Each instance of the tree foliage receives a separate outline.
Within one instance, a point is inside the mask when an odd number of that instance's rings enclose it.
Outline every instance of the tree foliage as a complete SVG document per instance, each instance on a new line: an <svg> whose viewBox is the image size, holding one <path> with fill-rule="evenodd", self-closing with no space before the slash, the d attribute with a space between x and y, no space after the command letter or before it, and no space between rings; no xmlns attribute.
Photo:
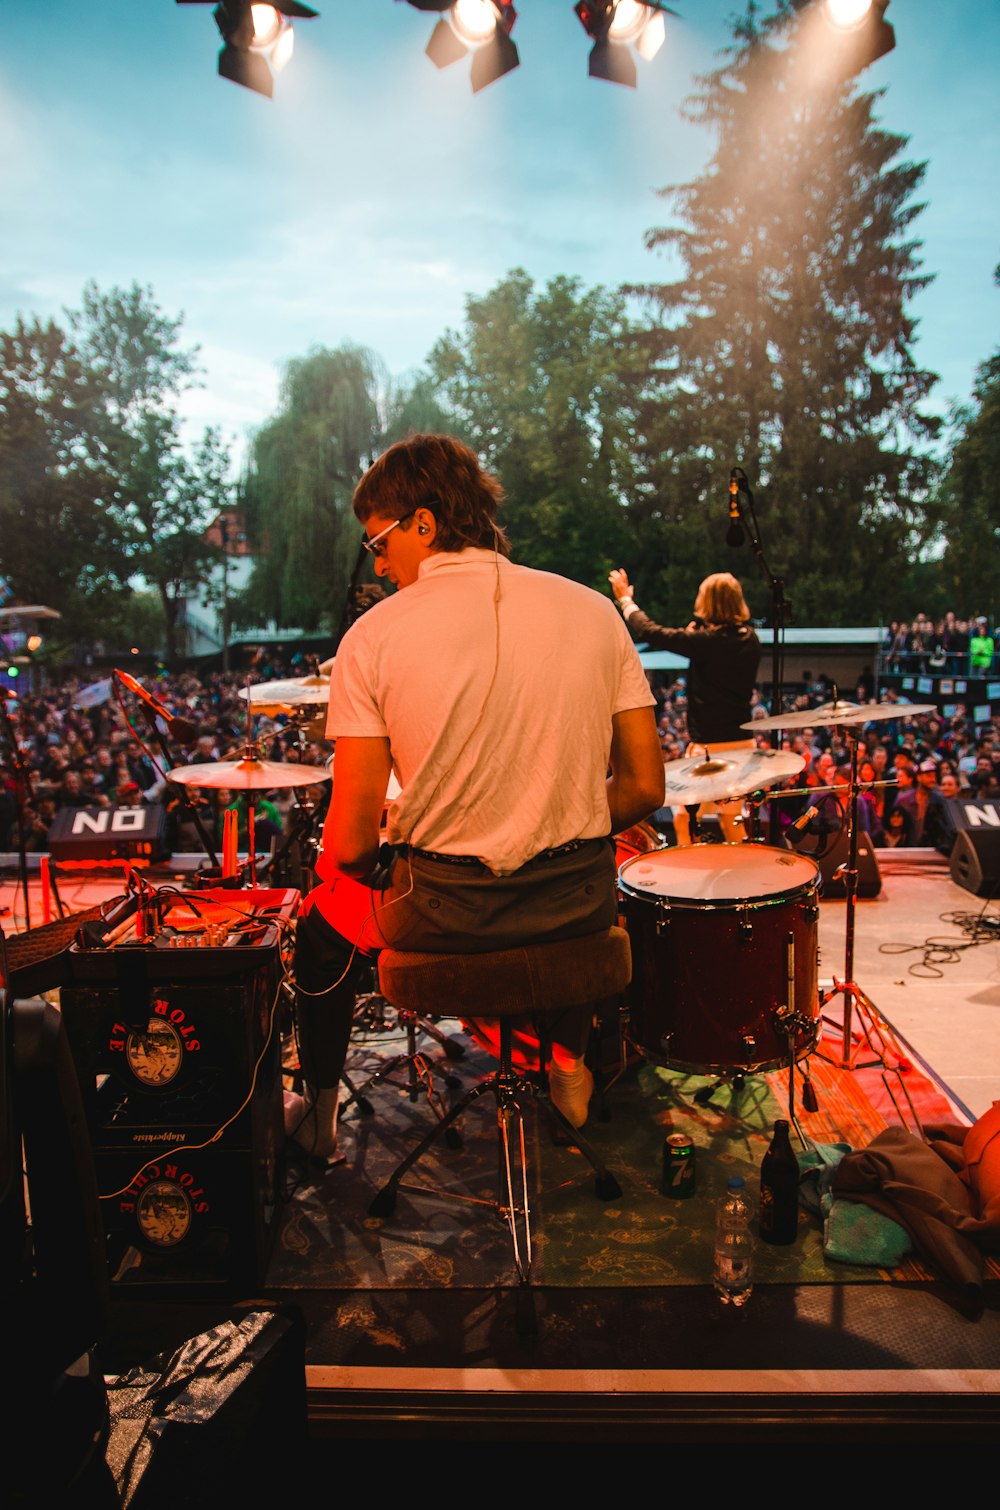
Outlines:
<svg viewBox="0 0 1000 1510"><path fill-rule="evenodd" d="M253 440L242 500L247 533L257 559L244 601L236 605L235 617L243 623L273 622L310 629L337 626L359 549L359 528L350 507L354 488L361 475L387 444L416 429L437 428L444 419L426 375L392 383L377 355L363 348L347 344L334 349L318 347L286 364L278 413L258 430Z"/></svg>
<svg viewBox="0 0 1000 1510"><path fill-rule="evenodd" d="M66 638L107 637L128 621L128 598L141 578L157 592L168 657L178 653L181 600L203 580L215 553L204 541L205 526L230 496L228 456L216 431L207 431L192 455L183 447L176 403L197 374L196 352L179 346L180 320L163 315L148 288L100 290L89 282L79 311L68 312L68 329L19 319L12 331L0 334L3 368L0 391L0 559L19 599L44 602L64 615L61 629Z"/></svg>
<svg viewBox="0 0 1000 1510"><path fill-rule="evenodd" d="M1000 440L1000 348L979 367L972 402L955 412L952 449L936 499L935 518L946 544L939 572L948 597L945 607L957 607L958 612L981 611L991 616L991 624L1000 610ZM1000 265L993 276L1000 286Z"/></svg>
<svg viewBox="0 0 1000 1510"><path fill-rule="evenodd" d="M879 96L860 92L836 69L815 67L790 5L780 0L777 12L762 20L753 2L734 24L734 42L719 70L702 79L684 114L715 133L716 147L706 172L691 183L662 190L677 222L648 232L647 245L672 257L681 270L676 280L641 290L660 318L642 337L649 364L641 417L645 473L636 516L645 554L641 578L668 619L687 615L696 581L708 571L728 567L744 576L756 612L766 611L767 595L746 555L725 549L723 504L732 465L743 465L755 487L765 547L772 569L786 578L797 622L830 624L866 621L895 607L906 562L924 540L923 504L932 470L927 448L937 426L920 408L935 379L916 364L910 298L929 281L920 271L919 245L910 235L923 166L900 161L906 139L881 129L874 114Z"/></svg>
<svg viewBox="0 0 1000 1510"><path fill-rule="evenodd" d="M141 574L157 592L162 610L168 661L179 654L179 617L183 599L203 583L219 553L205 539L206 528L218 510L230 501L229 459L218 432L207 428L192 456L183 448L177 400L198 378L197 350L179 345L182 319L165 316L155 302L152 290L138 285L102 292L91 282L84 289L82 309L69 317L80 355L102 396L100 438L114 487L109 506L120 539L125 543L132 575Z"/></svg>
<svg viewBox="0 0 1000 1510"><path fill-rule="evenodd" d="M107 503L113 489L101 441L101 390L58 325L18 319L12 331L0 333L0 573L9 579L19 602L41 603L62 613L56 636L69 640L88 637L106 622L124 588L129 569Z"/></svg>
<svg viewBox="0 0 1000 1510"><path fill-rule="evenodd" d="M631 436L633 416L629 328L623 296L598 288L583 292L577 279L558 276L538 291L528 274L517 268L485 295L467 299L464 329L447 333L434 347L428 363L452 412L452 428L464 436L503 483L508 498L501 517L509 532L516 560L543 569L554 570L606 591L608 570L630 549L627 505L633 483Z"/></svg>

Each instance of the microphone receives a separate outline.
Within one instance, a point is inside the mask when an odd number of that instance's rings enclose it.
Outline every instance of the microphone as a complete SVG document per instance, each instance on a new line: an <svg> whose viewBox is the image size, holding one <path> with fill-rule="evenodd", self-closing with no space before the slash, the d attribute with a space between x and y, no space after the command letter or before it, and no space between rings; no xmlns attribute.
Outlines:
<svg viewBox="0 0 1000 1510"><path fill-rule="evenodd" d="M789 833L805 830L808 823L818 816L819 810L818 806L809 806L801 816L789 826Z"/></svg>
<svg viewBox="0 0 1000 1510"><path fill-rule="evenodd" d="M790 846L796 845L804 836L804 831L809 823L818 816L820 810L818 806L810 805L797 820L790 825L785 835L786 841Z"/></svg>
<svg viewBox="0 0 1000 1510"><path fill-rule="evenodd" d="M743 545L745 537L745 532L741 517L739 503L739 496L740 484L738 476L739 469L733 468L731 472L729 486L729 524L726 535L726 544L731 547L739 547Z"/></svg>
<svg viewBox="0 0 1000 1510"><path fill-rule="evenodd" d="M153 714L163 720L171 736L184 745L193 744L198 736L197 726L189 720L173 715L129 673L116 669L114 673L121 685L138 697Z"/></svg>

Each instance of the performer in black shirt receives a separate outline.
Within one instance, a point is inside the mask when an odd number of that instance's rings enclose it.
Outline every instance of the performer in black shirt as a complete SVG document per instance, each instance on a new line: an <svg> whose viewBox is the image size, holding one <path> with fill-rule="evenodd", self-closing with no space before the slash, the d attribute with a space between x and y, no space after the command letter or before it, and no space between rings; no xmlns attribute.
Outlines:
<svg viewBox="0 0 1000 1510"><path fill-rule="evenodd" d="M750 719L750 702L761 655L760 643L749 622L750 615L738 580L729 573L714 573L701 582L694 606L694 618L684 629L664 628L637 607L627 573L619 568L609 573L609 582L633 638L687 658L690 663L687 688L689 745L688 756L707 746L713 751L754 747L754 742L740 726ZM718 806L720 823L726 838L734 841L743 837L739 802ZM678 843L689 843L688 813L680 809L673 814Z"/></svg>

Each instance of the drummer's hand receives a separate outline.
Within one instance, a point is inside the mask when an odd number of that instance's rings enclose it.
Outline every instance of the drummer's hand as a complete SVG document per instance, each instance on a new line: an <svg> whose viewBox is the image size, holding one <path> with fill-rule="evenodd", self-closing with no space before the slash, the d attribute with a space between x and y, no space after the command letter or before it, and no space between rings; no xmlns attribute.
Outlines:
<svg viewBox="0 0 1000 1510"><path fill-rule="evenodd" d="M633 591L625 569L617 568L610 571L608 579L615 597L619 602L626 598L633 597Z"/></svg>

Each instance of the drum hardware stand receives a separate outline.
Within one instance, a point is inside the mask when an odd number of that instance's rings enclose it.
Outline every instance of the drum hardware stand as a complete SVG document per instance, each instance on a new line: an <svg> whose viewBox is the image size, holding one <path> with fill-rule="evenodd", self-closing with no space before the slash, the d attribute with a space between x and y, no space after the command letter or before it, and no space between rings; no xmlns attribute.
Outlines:
<svg viewBox="0 0 1000 1510"><path fill-rule="evenodd" d="M490 1207L509 1230L517 1279L517 1331L529 1335L537 1330L530 1273L533 1255L523 1103L530 1098L590 1164L595 1174L595 1193L600 1200L615 1200L622 1194L617 1181L605 1166L596 1150L553 1104L547 1092L513 1066L512 1027L510 1017L500 1017L500 1063L494 1071L470 1089L403 1159L369 1205L369 1216L387 1218L393 1214L399 1190ZM404 1178L439 1137L446 1136L452 1125L475 1102L488 1093L495 1099L498 1139L498 1184L495 1199L490 1200L404 1183Z"/></svg>
<svg viewBox="0 0 1000 1510"><path fill-rule="evenodd" d="M840 1059L828 1059L840 1069L852 1070L886 1065L884 1056L872 1041L872 1029L881 1035L881 1018L874 1004L854 979L855 927L858 881L858 809L859 789L858 772L860 739L844 725L851 748L851 759L848 816L848 859L843 869L846 905L845 950L844 980L834 978L833 987L819 998L822 1009L837 995L843 996L842 1045ZM860 1039L855 1050L855 1041L852 1035L852 1018L856 1007L864 1041L875 1058L862 1061ZM821 1057L830 1058L820 1050Z"/></svg>
<svg viewBox="0 0 1000 1510"><path fill-rule="evenodd" d="M410 1102L416 1104L422 1092L439 1123L445 1119L446 1110L439 1092L435 1088L431 1063L417 1048L417 1032L423 1031L441 1046L446 1059L454 1061L465 1058L465 1046L443 1033L436 1024L405 1009L395 1008L396 1017L395 1026L405 1030L406 1048L388 1060L362 1083L357 1084L344 1069L340 1078L350 1093L340 1106L343 1115L353 1103L362 1117L374 1116L375 1110L366 1093L379 1084L389 1084L405 1091ZM358 998L355 1008L355 1024L361 1024L370 1031L379 1031L387 1026L385 1012L388 1003L377 991ZM448 1127L444 1139L450 1148L459 1148L463 1144L458 1128ZM450 1090L462 1089L462 1081L450 1071L443 1075L445 1086ZM405 1079L395 1078L396 1071L405 1066Z"/></svg>
<svg viewBox="0 0 1000 1510"><path fill-rule="evenodd" d="M898 1081L899 1088L902 1092L917 1129L917 1135L926 1142L926 1135L918 1113L910 1094L899 1065L892 1065L883 1070L881 1078L901 1124L905 1128L907 1124L906 1119L902 1112L889 1077L891 1073Z"/></svg>

